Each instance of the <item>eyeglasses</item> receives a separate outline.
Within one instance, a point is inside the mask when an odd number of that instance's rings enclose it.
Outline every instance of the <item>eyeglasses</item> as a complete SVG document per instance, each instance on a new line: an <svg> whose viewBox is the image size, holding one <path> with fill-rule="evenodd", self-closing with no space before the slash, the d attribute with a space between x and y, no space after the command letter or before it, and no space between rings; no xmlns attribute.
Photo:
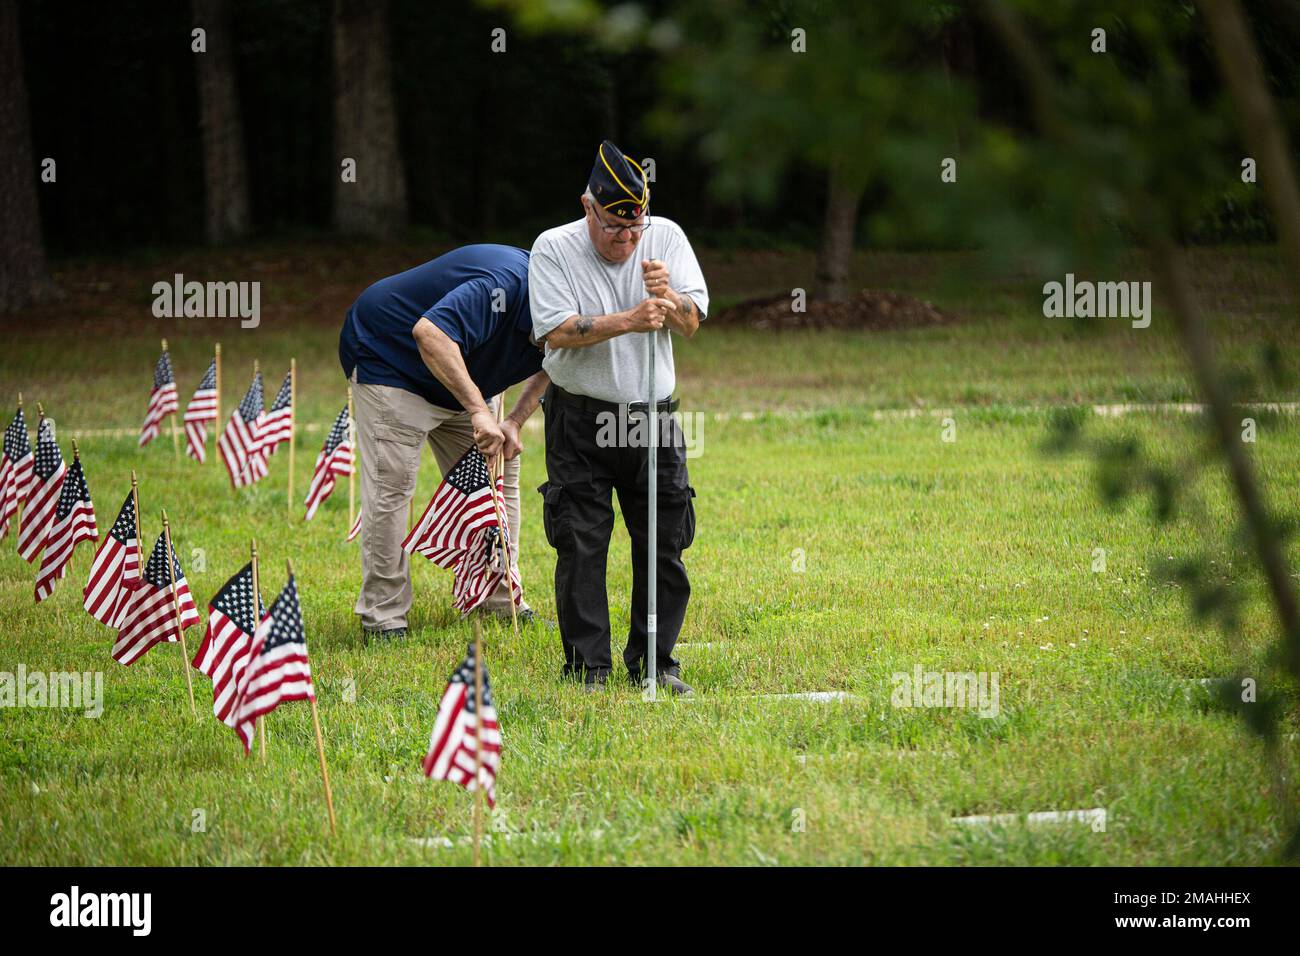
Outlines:
<svg viewBox="0 0 1300 956"><path fill-rule="evenodd" d="M603 232L607 234L614 235L626 230L634 234L639 234L645 231L651 224L647 205L644 215L644 219L637 222L611 225L606 224L600 213L596 211L594 203L591 208Z"/></svg>

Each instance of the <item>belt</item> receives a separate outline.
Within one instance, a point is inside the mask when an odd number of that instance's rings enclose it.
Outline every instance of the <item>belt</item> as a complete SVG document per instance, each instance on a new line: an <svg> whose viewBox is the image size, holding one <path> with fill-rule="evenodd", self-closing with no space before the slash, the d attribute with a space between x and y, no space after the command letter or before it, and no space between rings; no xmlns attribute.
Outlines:
<svg viewBox="0 0 1300 956"><path fill-rule="evenodd" d="M557 402L578 407L589 412L612 412L618 415L624 408L629 413L644 413L648 406L648 402L616 403L572 393L552 383L550 398ZM657 411L675 412L679 406L679 400L670 398L657 402Z"/></svg>

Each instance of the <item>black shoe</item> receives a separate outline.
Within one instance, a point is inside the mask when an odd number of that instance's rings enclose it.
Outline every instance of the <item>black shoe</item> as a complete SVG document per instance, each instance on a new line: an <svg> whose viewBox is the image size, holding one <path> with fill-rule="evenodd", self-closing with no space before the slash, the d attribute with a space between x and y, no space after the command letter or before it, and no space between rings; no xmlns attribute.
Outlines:
<svg viewBox="0 0 1300 956"><path fill-rule="evenodd" d="M589 676L584 682L583 687L584 693L602 693L606 691L607 687L607 675L604 673L596 673Z"/></svg>
<svg viewBox="0 0 1300 956"><path fill-rule="evenodd" d="M694 697L694 689L680 679L680 667L671 667L657 673L656 680L657 686L671 691L675 696L688 697ZM639 688L643 687L645 683L643 671L629 671L628 676L630 683Z"/></svg>
<svg viewBox="0 0 1300 956"><path fill-rule="evenodd" d="M659 687L669 690L673 695L685 698L694 697L694 688L682 681L675 671L657 674L657 683Z"/></svg>
<svg viewBox="0 0 1300 956"><path fill-rule="evenodd" d="M407 633L407 628L403 627L386 629L372 628L368 627L363 629L364 635L369 639L377 639L387 641L396 641L405 640Z"/></svg>

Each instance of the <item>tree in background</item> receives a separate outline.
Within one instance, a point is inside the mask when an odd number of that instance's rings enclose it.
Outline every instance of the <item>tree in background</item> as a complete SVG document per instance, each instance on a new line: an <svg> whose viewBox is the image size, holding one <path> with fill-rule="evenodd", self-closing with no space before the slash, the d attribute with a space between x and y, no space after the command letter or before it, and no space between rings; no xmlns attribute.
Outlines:
<svg viewBox="0 0 1300 956"><path fill-rule="evenodd" d="M229 0L193 0L192 6L195 25L206 30L206 51L194 53L199 94L204 168L205 233L209 242L218 243L246 238L250 230L248 171L235 77Z"/></svg>
<svg viewBox="0 0 1300 956"><path fill-rule="evenodd" d="M340 168L335 183L334 223L339 232L375 237L392 237L404 229L408 221L406 180L400 152L393 92L388 0L333 0L334 141L336 162L355 161L355 182Z"/></svg>
<svg viewBox="0 0 1300 956"><path fill-rule="evenodd" d="M0 189L0 313L15 311L53 296L57 292L48 273L42 236L37 193L37 170L33 159L28 98L20 36L18 5L14 0L0 0L0 180L4 181Z"/></svg>

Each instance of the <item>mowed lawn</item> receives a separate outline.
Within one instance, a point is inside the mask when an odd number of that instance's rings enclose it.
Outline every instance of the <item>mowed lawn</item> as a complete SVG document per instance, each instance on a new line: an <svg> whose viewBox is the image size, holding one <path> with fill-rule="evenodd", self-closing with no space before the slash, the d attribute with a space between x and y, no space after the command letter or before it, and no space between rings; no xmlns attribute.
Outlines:
<svg viewBox="0 0 1300 956"><path fill-rule="evenodd" d="M695 587L679 653L698 699L648 704L629 686L595 699L560 681L558 634L488 625L484 638L505 745L487 861L494 864L1256 864L1276 861L1283 836L1260 747L1237 720L1213 708L1197 680L1262 669L1274 626L1258 580L1247 572L1244 660L1230 654L1220 633L1190 618L1182 590L1156 581L1155 566L1199 550L1242 571L1230 538L1234 507L1214 466L1198 483L1196 512L1158 529L1140 500L1113 512L1099 504L1090 462L1043 455L1049 404L1181 400L1192 396L1164 315L1144 333L1117 326L1088 337L1054 327L994 289L958 326L914 332L781 334L710 328L679 350L683 409L704 414L702 455L691 460L699 533L686 558ZM31 708L0 710L0 861L9 864L467 864L472 797L419 772L439 696L470 635L450 607L450 574L419 561L411 636L402 644L364 643L351 611L360 575L357 546L345 544L347 491L341 487L310 524L285 506L287 455L282 449L263 484L235 495L219 464L175 460L169 435L142 451L134 443L160 333L171 337L184 402L218 336L227 355L224 407L237 399L258 356L272 394L291 354L302 369L296 499L345 391L334 358L338 309L319 309L314 284L357 280L321 273L267 290L276 303L260 329L152 320L140 289L102 293L116 317L90 350L59 328L94 334L91 292L11 330L0 368L3 405L21 388L32 420L38 399L58 421L65 456L77 436L104 532L138 470L145 537L152 544L164 506L199 608L259 543L265 599L277 593L291 557L300 587L340 830L328 839L309 706L289 703L268 718L269 759L245 758L235 735L211 718L208 680L193 672L200 718L190 716L179 647L159 646L129 669L108 658L113 635L80 609L92 550L83 544L53 599L32 606L33 573L6 538L0 557L0 671L103 671L104 714ZM893 707L893 674L923 670L997 673L1000 714L986 719L973 709ZM522 566L530 602L553 618L552 555L541 532L541 415L526 434ZM1296 513L1300 420L1261 414L1252 454L1273 503ZM1141 413L1089 421L1098 434L1135 435L1156 458L1178 462L1195 455L1200 440L1188 415ZM1104 833L1083 824L981 829L950 823L958 815L1106 808ZM631 580L626 533L615 527L608 587L617 655L625 638ZM1245 357L1281 332L1223 309L1215 317L1234 356ZM933 257L919 275L898 272L907 291L923 294ZM422 506L438 479L426 453L418 497ZM829 691L850 695L832 703L769 696ZM1224 271L1248 276L1240 296L1255 296L1253 259ZM1284 699L1284 737L1297 733L1294 693ZM753 280L737 274L720 294L738 298ZM1257 389L1250 397L1295 401L1294 391ZM1106 550L1105 572L1093 571L1095 548ZM71 271L75 283L96 272L93 263ZM943 441L943 418L952 418L955 441Z"/></svg>

